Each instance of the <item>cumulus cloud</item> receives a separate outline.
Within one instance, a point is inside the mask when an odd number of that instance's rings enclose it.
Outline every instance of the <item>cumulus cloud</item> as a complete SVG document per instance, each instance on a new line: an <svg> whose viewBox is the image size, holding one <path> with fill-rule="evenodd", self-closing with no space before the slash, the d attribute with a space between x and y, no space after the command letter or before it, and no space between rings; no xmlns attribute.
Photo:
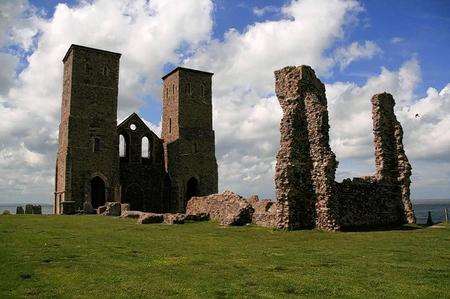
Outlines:
<svg viewBox="0 0 450 299"><path fill-rule="evenodd" d="M335 58L339 64L341 70L342 70L349 66L353 62L357 60L364 59L370 59L376 55L382 53L381 48L375 43L371 41L366 41L363 43L353 42L348 46L339 48L335 50Z"/></svg>
<svg viewBox="0 0 450 299"><path fill-rule="evenodd" d="M252 11L256 16L261 17L269 13L279 12L280 10L280 8L279 7L268 5L270 6L258 7L254 7Z"/></svg>
<svg viewBox="0 0 450 299"><path fill-rule="evenodd" d="M203 68L207 68L215 73L215 95L220 96L237 89L251 89L261 96L265 96L272 91L273 77L273 71L288 65L309 64L320 74L326 75L334 65L334 59L325 55L325 50L332 46L334 42L343 36L345 27L355 14L361 11L361 6L355 1L340 1L336 0L324 1L305 0L303 1L293 1L282 8L283 18L278 21L272 21L258 22L249 26L242 32L232 29L225 33L224 40L212 40L206 45L198 50L195 55L185 62L187 66Z"/></svg>
<svg viewBox="0 0 450 299"><path fill-rule="evenodd" d="M31 49L33 37L37 34L38 30L36 26L39 21L39 16L37 10L30 6L26 0L3 0L0 4L0 46L6 46L14 44L21 46L22 49L27 50Z"/></svg>
<svg viewBox="0 0 450 299"><path fill-rule="evenodd" d="M405 41L405 39L401 37L394 37L390 39L390 42L393 44L397 44L401 43Z"/></svg>
<svg viewBox="0 0 450 299"><path fill-rule="evenodd" d="M280 9L285 16L281 20L258 22L248 27L242 33L232 29L227 32L223 41L213 39L184 62L187 66L214 71L214 96L213 101L217 156L219 164L220 190L231 189L245 195L255 193L265 197L274 197L273 177L276 153L279 141L279 122L281 118L281 110L273 92L274 77L273 71L288 65L307 64L313 66L318 74L328 75L335 64L333 57L327 56L324 52L344 35L344 30L350 20L362 10L361 6L356 1L293 1Z"/></svg>

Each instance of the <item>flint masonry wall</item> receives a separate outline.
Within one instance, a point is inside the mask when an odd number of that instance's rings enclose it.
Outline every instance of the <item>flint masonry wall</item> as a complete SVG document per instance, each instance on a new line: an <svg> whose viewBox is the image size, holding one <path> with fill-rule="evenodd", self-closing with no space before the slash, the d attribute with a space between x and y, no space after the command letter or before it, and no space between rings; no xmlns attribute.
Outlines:
<svg viewBox="0 0 450 299"><path fill-rule="evenodd" d="M391 95L387 93L381 93L373 96L371 100L372 106L372 114L374 138L376 172L375 177L378 181L390 183L399 185L400 189L401 202L404 213L404 219L409 223L414 223L415 219L410 198L410 186L411 166L405 153L403 145L403 130L401 125L396 118L394 111L395 101Z"/></svg>
<svg viewBox="0 0 450 299"><path fill-rule="evenodd" d="M283 111L283 117L280 124L281 137L280 148L277 157L275 180L277 200L285 205L285 212L284 223L280 223L279 227L291 228L312 227L317 226L324 229L340 229L336 220L338 209L333 193L335 173L337 162L334 155L329 146L327 101L325 94L325 87L315 75L314 71L308 66L301 66L297 67L287 67L275 72L276 84L276 93Z"/></svg>
<svg viewBox="0 0 450 299"><path fill-rule="evenodd" d="M116 128L118 83L120 54L76 45L72 45L63 60L64 64L64 77L61 113L61 122L59 128L59 145L56 164L54 203L55 213L64 213L62 202L73 202L75 209L82 209L84 202L119 201L119 162L117 154L118 150ZM103 197L99 199L91 197L92 181L97 178L103 182Z"/></svg>
<svg viewBox="0 0 450 299"><path fill-rule="evenodd" d="M372 97L376 165L377 171L374 177L347 179L340 183L335 183L335 173L338 163L329 145L327 103L324 86L309 66L287 67L275 72L276 86L276 93L283 111L283 117L280 124L281 136L275 174L275 180L277 199L277 227L290 229L314 227L326 230L337 230L349 227L396 225L407 222L414 222L414 215L409 197L409 191L411 168L404 151L402 141L403 131L393 112L394 101L391 95L385 93Z"/></svg>
<svg viewBox="0 0 450 299"><path fill-rule="evenodd" d="M124 151L120 157L120 162L119 167L121 187L121 199L122 203L128 203L131 210L155 212L162 212L167 210L165 205L168 201L163 198L163 181L165 173L164 168L164 160L162 140L158 138L156 134L152 132L135 112L117 126L117 131L124 141ZM144 146L144 138L147 138L147 147Z"/></svg>
<svg viewBox="0 0 450 299"><path fill-rule="evenodd" d="M165 160L166 171L168 175L167 179L170 183L171 195L170 211L184 211L189 199L193 196L203 196L218 193L218 171L215 153L215 136L212 124L212 73L179 67L163 77L163 103L162 138L164 142Z"/></svg>

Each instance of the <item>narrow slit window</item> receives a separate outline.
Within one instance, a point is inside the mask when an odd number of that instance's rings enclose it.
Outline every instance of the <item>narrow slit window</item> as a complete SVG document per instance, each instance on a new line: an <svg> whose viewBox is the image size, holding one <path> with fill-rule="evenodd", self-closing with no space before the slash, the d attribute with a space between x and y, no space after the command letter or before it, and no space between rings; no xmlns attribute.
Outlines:
<svg viewBox="0 0 450 299"><path fill-rule="evenodd" d="M126 155L126 145L127 147L124 136L123 135L119 135L119 156L121 157L125 157Z"/></svg>
<svg viewBox="0 0 450 299"><path fill-rule="evenodd" d="M94 152L99 152L100 150L101 141L100 138L96 137L94 138L93 151Z"/></svg>
<svg viewBox="0 0 450 299"><path fill-rule="evenodd" d="M141 157L144 158L149 158L149 139L147 137L143 137L141 141Z"/></svg>

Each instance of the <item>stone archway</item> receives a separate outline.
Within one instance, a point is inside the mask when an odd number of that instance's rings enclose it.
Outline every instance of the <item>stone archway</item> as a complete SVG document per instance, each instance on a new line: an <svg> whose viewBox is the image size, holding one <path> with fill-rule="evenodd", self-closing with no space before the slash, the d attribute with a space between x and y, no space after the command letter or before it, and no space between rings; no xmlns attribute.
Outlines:
<svg viewBox="0 0 450 299"><path fill-rule="evenodd" d="M106 186L104 181L101 177L97 176L96 176L90 181L91 187L91 200L92 206L95 210L96 209L100 206L105 205L106 199Z"/></svg>

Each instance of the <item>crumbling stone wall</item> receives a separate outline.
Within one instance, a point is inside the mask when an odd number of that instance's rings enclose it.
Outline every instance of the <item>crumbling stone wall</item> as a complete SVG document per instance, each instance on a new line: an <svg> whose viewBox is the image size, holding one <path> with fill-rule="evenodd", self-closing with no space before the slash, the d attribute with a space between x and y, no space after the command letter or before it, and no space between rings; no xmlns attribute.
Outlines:
<svg viewBox="0 0 450 299"><path fill-rule="evenodd" d="M335 156L329 145L327 104L324 85L317 79L313 70L308 66L301 66L297 67L286 67L275 72L276 85L276 93L283 111L283 117L280 124L281 140L277 160L275 178L277 201L283 203L285 211L280 211L280 219L284 220L277 226L287 228L313 227L317 226L324 229L338 229L339 227L336 221L336 204L333 195L334 180L337 163Z"/></svg>
<svg viewBox="0 0 450 299"><path fill-rule="evenodd" d="M385 226L399 225L403 223L403 216L399 200L400 187L396 184L392 184L375 180L371 177L346 179L342 182L335 185L335 193L339 200L339 208L340 212L339 223L342 228L364 227Z"/></svg>
<svg viewBox="0 0 450 299"><path fill-rule="evenodd" d="M394 111L395 101L391 95L387 93L381 93L373 96L371 100L372 106L372 114L374 138L376 171L375 178L380 181L387 182L394 184L399 184L401 189L401 196L405 220L409 223L415 223L415 218L410 199L410 186L411 166L405 153L403 145L403 130L401 125L396 118Z"/></svg>
<svg viewBox="0 0 450 299"><path fill-rule="evenodd" d="M186 213L189 217L194 218L198 215L205 214L209 216L213 220L217 221L222 225L243 225L252 221L252 217L253 209L251 204L244 198L230 191L226 191L220 194L213 194L208 196L196 197L192 197L188 202L186 209Z"/></svg>
<svg viewBox="0 0 450 299"><path fill-rule="evenodd" d="M403 148L403 131L395 116L393 108L395 103L391 95L386 93L375 95L372 99L374 131L376 174L372 177L348 179L341 183L335 183L335 173L338 163L329 145L329 130L327 104L324 86L309 66L287 67L275 72L275 84L276 94L283 110L283 117L280 124L281 137L275 172L276 195L278 200L276 227L292 229L306 227L315 227L326 230L338 230L346 227L392 225L408 222L414 222L414 214L409 197L411 168ZM264 220L263 210L258 217Z"/></svg>

